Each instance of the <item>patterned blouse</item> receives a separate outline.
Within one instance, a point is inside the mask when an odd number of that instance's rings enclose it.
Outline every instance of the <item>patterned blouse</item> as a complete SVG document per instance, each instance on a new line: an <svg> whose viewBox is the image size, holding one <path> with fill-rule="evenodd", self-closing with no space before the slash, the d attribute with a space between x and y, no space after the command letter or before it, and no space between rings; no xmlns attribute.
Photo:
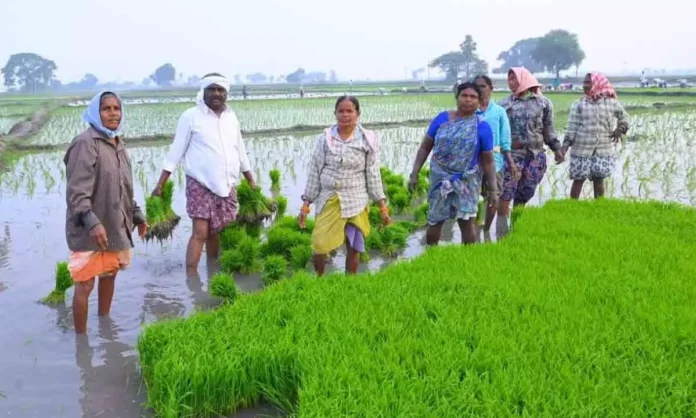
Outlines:
<svg viewBox="0 0 696 418"><path fill-rule="evenodd" d="M628 115L619 101L613 98L602 98L596 102L584 97L572 104L569 115L567 127L563 145L571 148L571 156L581 157L602 156L614 156L614 144L612 134L616 126L625 134L629 128Z"/></svg>
<svg viewBox="0 0 696 418"><path fill-rule="evenodd" d="M543 145L546 144L554 152L561 148L554 126L554 110L552 102L544 96L539 94L531 94L525 97L508 96L498 103L506 110L510 122L512 141L512 156L524 158L528 155L528 150L536 156L539 152L543 152Z"/></svg>
<svg viewBox="0 0 696 418"><path fill-rule="evenodd" d="M342 141L338 134L337 125L331 128L331 138L327 141L326 132L317 138L309 169L307 184L302 198L314 204L317 215L321 212L325 204L334 194L338 195L341 207L341 218L348 218L358 215L368 206L370 200L377 201L385 198L380 171L379 150L379 142L376 138L372 147L368 142L365 130L361 127L357 127L352 137Z"/></svg>

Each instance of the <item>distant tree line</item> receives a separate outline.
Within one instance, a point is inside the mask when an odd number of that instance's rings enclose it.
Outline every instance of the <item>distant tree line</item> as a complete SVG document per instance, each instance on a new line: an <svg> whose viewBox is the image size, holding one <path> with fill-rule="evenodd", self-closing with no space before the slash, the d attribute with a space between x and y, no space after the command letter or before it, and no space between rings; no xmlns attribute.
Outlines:
<svg viewBox="0 0 696 418"><path fill-rule="evenodd" d="M500 53L497 58L503 65L492 70L493 73L505 73L510 67L524 66L534 73L548 71L560 78L560 72L580 65L585 58L585 54L579 44L577 35L564 30L552 30L544 36L519 40L509 49ZM87 72L81 80L64 85L54 76L58 67L55 62L34 53L18 53L12 55L1 70L7 90L25 93L38 93L46 91L79 91L95 89L100 84L96 75ZM437 68L444 72L448 81L453 82L460 78L469 79L478 74L487 74L489 69L487 62L479 57L476 44L471 35L467 35L458 50L446 53L436 58L428 64L432 68ZM261 84L272 83L311 84L338 83L336 72L308 71L301 67L286 75L276 76L259 73L247 74L244 80L240 74L235 74L233 78L236 84ZM143 85L155 84L162 87L171 87L177 79L176 69L172 63L164 63L142 81ZM179 84L195 86L199 81L198 76L192 76L182 82L183 74L178 74ZM419 78L426 69L419 69L412 72L413 78Z"/></svg>
<svg viewBox="0 0 696 418"><path fill-rule="evenodd" d="M524 66L533 73L546 71L554 74L560 79L560 72L580 65L585 60L585 54L579 44L577 35L564 30L552 30L544 36L519 40L509 49L498 54L497 60L502 62L501 66L492 70L494 74L506 73L510 67ZM469 79L478 74L488 74L488 63L478 56L477 45L471 35L466 35L465 40L459 46L459 50L446 53L436 58L428 65L432 68L438 68L445 74L448 81L453 82L459 79Z"/></svg>

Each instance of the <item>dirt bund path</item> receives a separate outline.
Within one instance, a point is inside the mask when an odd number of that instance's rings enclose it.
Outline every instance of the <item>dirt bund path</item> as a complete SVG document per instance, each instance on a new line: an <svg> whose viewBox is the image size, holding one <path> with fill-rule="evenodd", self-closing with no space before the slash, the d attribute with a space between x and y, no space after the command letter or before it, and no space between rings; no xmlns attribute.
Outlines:
<svg viewBox="0 0 696 418"><path fill-rule="evenodd" d="M65 102L57 101L40 108L30 116L14 125L10 130L7 135L0 135L0 170L5 166L4 162L5 152L16 149L19 150L18 146L26 145L21 142L30 138L38 132L51 118L54 112L59 108L65 105ZM40 148L31 148L34 149L42 149Z"/></svg>

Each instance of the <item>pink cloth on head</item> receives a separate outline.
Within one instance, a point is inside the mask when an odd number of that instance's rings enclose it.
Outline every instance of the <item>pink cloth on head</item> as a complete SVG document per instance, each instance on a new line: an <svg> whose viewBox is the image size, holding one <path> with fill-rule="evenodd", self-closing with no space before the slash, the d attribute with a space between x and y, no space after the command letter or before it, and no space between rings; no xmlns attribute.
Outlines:
<svg viewBox="0 0 696 418"><path fill-rule="evenodd" d="M516 77L518 82L518 86L517 91L514 92L515 95L519 96L528 90L536 88L537 91L533 93L541 93L540 89L541 85L538 81L532 74L530 71L523 67L513 67L509 70L514 73Z"/></svg>
<svg viewBox="0 0 696 418"><path fill-rule="evenodd" d="M588 74L590 74L592 86L590 92L586 95L591 99L596 101L603 97L610 98L618 98L615 90L610 82L607 77L600 73L596 72L592 72Z"/></svg>

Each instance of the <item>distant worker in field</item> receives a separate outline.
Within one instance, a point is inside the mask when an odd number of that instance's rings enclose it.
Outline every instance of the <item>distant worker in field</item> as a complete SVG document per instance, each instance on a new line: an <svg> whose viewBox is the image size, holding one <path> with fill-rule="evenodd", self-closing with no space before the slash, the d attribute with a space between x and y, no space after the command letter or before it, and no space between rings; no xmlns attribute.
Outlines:
<svg viewBox="0 0 696 418"><path fill-rule="evenodd" d="M67 243L70 250L69 270L75 283L75 290L73 298L73 314L76 334L86 333L89 298L98 276L98 316L109 316L114 293L116 274L130 264L133 244L132 230L137 226L140 237L144 237L148 228L144 215L134 199L131 165L124 144L120 138L123 121L122 101L117 94L110 92L98 93L90 102L82 118L91 126L73 140L64 157L67 178L66 199L67 203L66 232Z"/></svg>
<svg viewBox="0 0 696 418"><path fill-rule="evenodd" d="M216 258L219 254L218 233L235 220L238 206L236 186L240 183L240 171L252 187L256 187L249 159L241 133L239 121L234 111L226 104L230 85L226 78L217 73L207 74L202 80L196 106L185 111L179 118L174 140L164 161L161 175L152 195L161 195L164 184L182 160L186 179L186 210L193 223L192 234L189 240L186 255L186 268L191 273L196 272L205 245L208 258Z"/></svg>
<svg viewBox="0 0 696 418"><path fill-rule="evenodd" d="M477 241L475 221L477 217L479 197L483 178L485 181L489 208L498 207L498 195L493 151L494 147L494 139L491 128L482 115L477 114L482 94L476 84L468 82L459 85L456 95L456 110L442 112L433 119L421 144L416 156L408 185L412 192L417 186L419 173L431 152L428 221L426 236L426 245L437 245L440 239L443 225L448 219L456 220L461 231L462 243L472 244Z"/></svg>
<svg viewBox="0 0 696 418"><path fill-rule="evenodd" d="M318 276L323 276L328 254L335 250L345 243L347 252L346 259L346 272L353 275L358 271L361 253L366 251L366 240L370 233L369 208L370 201L377 202L383 225L391 224L380 172L380 143L375 133L362 127L359 123L360 104L357 98L350 96L340 96L336 102L335 113L337 124L329 128L317 139L311 159L306 187L302 197L303 203L298 219L299 226L304 229L311 205L315 205L316 215L315 228L312 235L313 265Z"/></svg>
<svg viewBox="0 0 696 418"><path fill-rule="evenodd" d="M513 170L513 176L517 175L516 171L517 167L512 161L511 152L511 133L509 120L506 111L492 99L493 85L492 80L487 75L480 75L473 80L481 91L481 97L479 111L484 117L486 121L490 126L493 135L494 143L493 151L494 155L496 176L496 190L498 198L500 198L503 187L504 170L506 166ZM492 225L493 220L499 207L487 206L485 216L484 231L489 231ZM485 183L481 193L486 197L488 192ZM499 219L505 220L503 213Z"/></svg>
<svg viewBox="0 0 696 418"><path fill-rule="evenodd" d="M593 72L586 75L583 84L584 96L572 105L570 111L562 149L564 155L571 149L569 174L572 181L570 196L574 199L579 199L585 181L589 179L593 182L595 198L603 197L605 193L605 179L613 174L615 167L615 145L629 129L628 115L619 101L616 92L610 82L603 74Z"/></svg>
<svg viewBox="0 0 696 418"><path fill-rule="evenodd" d="M512 142L512 163L506 167L500 204L498 215L504 217L497 226L503 226L503 220L506 227L497 231L499 236L505 235L510 209L510 202L514 200L514 205L525 205L534 195L547 170L547 160L544 148L544 143L554 152L556 163L561 164L564 159L554 126L554 110L552 102L541 93L541 86L533 75L524 67L512 67L508 73L508 85L512 94L498 103L506 110L510 123Z"/></svg>
<svg viewBox="0 0 696 418"><path fill-rule="evenodd" d="M247 99L248 95L247 85L243 85L242 90L243 99Z"/></svg>
<svg viewBox="0 0 696 418"><path fill-rule="evenodd" d="M305 91L302 85L300 88L299 94L300 92L300 98L304 98L305 94Z"/></svg>

